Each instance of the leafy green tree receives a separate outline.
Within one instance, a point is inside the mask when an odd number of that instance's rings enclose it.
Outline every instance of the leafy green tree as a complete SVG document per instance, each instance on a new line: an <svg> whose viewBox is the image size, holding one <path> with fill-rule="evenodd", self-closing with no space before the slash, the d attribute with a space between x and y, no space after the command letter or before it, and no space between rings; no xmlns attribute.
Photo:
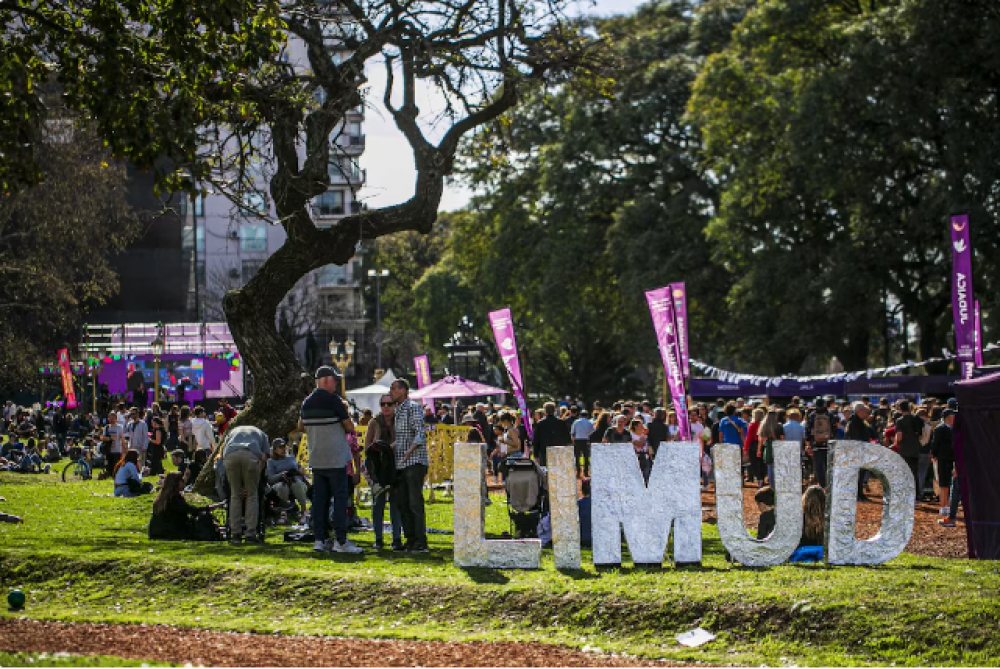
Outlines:
<svg viewBox="0 0 1000 669"><path fill-rule="evenodd" d="M45 166L50 178L45 184L24 188L0 200L0 384L0 392L14 392L35 385L38 365L53 358L56 348L71 347L79 340L79 323L88 308L102 303L118 290L118 279L109 263L109 256L125 247L138 234L140 226L125 200L126 170L121 163L113 160L93 130L69 118L46 133L34 153Z"/></svg>
<svg viewBox="0 0 1000 669"><path fill-rule="evenodd" d="M162 171L160 180L166 188L190 187L215 159L205 152L205 129L221 123L238 127L256 125L261 117L261 106L269 102L258 95L260 88L276 84L258 65L276 52L282 37L278 1L224 0L209 2L181 2L153 0L50 2L46 0L5 0L0 3L0 25L4 25L4 38L0 46L0 145L0 192L9 193L42 180L47 164L44 160L46 127L61 120L57 111L64 106L88 117L116 157L125 158L146 169L165 156L186 167L180 172ZM44 99L48 84L58 84L63 103L54 105Z"/></svg>
<svg viewBox="0 0 1000 669"><path fill-rule="evenodd" d="M991 36L1000 25L996 4L984 1L942 3L929 0L856 1L771 0L761 3L740 23L731 46L710 61L700 76L691 105L692 117L703 129L709 166L723 184L720 206L709 235L719 241L720 258L744 277L730 301L771 286L774 299L761 302L760 323L779 323L785 318L802 325L780 344L766 349L767 329L753 328L740 353L743 360L786 372L786 351L836 354L848 369L868 366L874 337L881 336L883 315L879 294L885 289L917 326L920 357L928 358L953 345L949 285L950 259L947 220L950 213L967 210L972 216L978 287L995 285L997 167L992 155L998 136L995 63L1000 53Z"/></svg>
<svg viewBox="0 0 1000 669"><path fill-rule="evenodd" d="M484 194L473 202L469 225L455 229L451 243L457 251L447 271L458 272L461 284L475 289L482 310L509 304L524 326L517 332L530 390L605 399L639 391L644 378L652 390L660 364L643 291L684 279L691 293L692 337L703 353L723 346L725 299L730 281L726 269L715 263L703 230L716 204L715 188L699 167L699 139L684 118L692 84L705 55L743 13L741 3L709 2L711 12L691 2L675 1L644 4L635 15L587 21L578 29L598 34L604 47L595 65L552 88L540 90L464 148L464 175ZM645 368L644 374L634 375L637 364Z"/></svg>

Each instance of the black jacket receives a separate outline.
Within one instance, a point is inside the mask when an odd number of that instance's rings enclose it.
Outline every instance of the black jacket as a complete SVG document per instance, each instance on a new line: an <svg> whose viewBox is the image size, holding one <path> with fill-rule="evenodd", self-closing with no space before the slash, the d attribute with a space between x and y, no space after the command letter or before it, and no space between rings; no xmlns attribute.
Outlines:
<svg viewBox="0 0 1000 669"><path fill-rule="evenodd" d="M547 461L546 453L549 446L568 446L573 444L570 431L566 423L553 415L547 415L535 425L532 453L536 455L540 464L545 465Z"/></svg>
<svg viewBox="0 0 1000 669"><path fill-rule="evenodd" d="M647 438L647 442L652 449L655 456L661 442L668 441L669 433L666 423L660 420L654 418L647 426L648 431Z"/></svg>
<svg viewBox="0 0 1000 669"><path fill-rule="evenodd" d="M931 455L940 460L951 462L955 460L953 440L953 428L942 422L935 427L932 434L931 449Z"/></svg>
<svg viewBox="0 0 1000 669"><path fill-rule="evenodd" d="M874 436L872 428L868 426L866 422L856 415L852 415L848 421L845 433L845 438L851 440L866 442L870 441Z"/></svg>
<svg viewBox="0 0 1000 669"><path fill-rule="evenodd" d="M493 428L484 412L478 410L473 413L473 417L476 421L490 450L495 447L496 441Z"/></svg>

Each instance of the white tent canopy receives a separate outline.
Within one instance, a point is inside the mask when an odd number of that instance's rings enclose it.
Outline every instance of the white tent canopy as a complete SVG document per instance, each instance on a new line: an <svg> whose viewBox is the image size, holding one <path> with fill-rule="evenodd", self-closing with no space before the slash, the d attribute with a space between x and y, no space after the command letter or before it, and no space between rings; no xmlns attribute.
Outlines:
<svg viewBox="0 0 1000 669"><path fill-rule="evenodd" d="M347 391L348 400L352 400L360 412L366 409L371 409L373 413L378 413L379 409L379 398L389 392L389 386L397 379L390 368L375 384L366 387Z"/></svg>

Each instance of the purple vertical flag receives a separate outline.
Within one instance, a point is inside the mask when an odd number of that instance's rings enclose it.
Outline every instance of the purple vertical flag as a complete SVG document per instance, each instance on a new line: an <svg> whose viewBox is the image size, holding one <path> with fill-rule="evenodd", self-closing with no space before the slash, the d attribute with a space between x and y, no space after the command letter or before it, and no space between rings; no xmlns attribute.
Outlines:
<svg viewBox="0 0 1000 669"><path fill-rule="evenodd" d="M952 297L953 315L956 340L956 354L964 379L972 378L972 373L975 363L975 334L973 306L974 298L972 282L971 251L968 216L963 214L951 217L950 224L951 231L953 266L952 279Z"/></svg>
<svg viewBox="0 0 1000 669"><path fill-rule="evenodd" d="M974 318L975 340L975 367L983 367L983 360L982 356L983 350L983 342L981 322L980 305L978 300L974 300Z"/></svg>
<svg viewBox="0 0 1000 669"><path fill-rule="evenodd" d="M688 324L686 290L685 282L677 282L669 285L673 301L673 307L680 353L680 366L685 379L690 377Z"/></svg>
<svg viewBox="0 0 1000 669"><path fill-rule="evenodd" d="M430 384L432 379L429 367L428 355L422 355L414 358L414 362L418 387L418 389ZM424 406L434 408L434 399L425 398L423 401Z"/></svg>
<svg viewBox="0 0 1000 669"><path fill-rule="evenodd" d="M653 323L675 411L678 418L678 425L681 437L685 441L690 440L690 430L683 376L681 369L680 347L678 340L671 289L669 286L645 292Z"/></svg>
<svg viewBox="0 0 1000 669"><path fill-rule="evenodd" d="M533 426L524 391L511 313L509 307L489 313L489 317L496 343L505 367L528 434L528 439L533 439Z"/></svg>

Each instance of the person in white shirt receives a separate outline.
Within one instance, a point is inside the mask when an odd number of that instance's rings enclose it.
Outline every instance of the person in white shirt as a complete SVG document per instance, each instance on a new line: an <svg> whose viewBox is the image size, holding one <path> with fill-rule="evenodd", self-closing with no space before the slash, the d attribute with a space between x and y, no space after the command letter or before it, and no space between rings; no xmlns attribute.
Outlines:
<svg viewBox="0 0 1000 669"><path fill-rule="evenodd" d="M102 430L100 434L100 439L102 443L102 447L101 451L105 454L105 465L108 475L113 475L116 466L121 459L124 449L124 429L122 425L118 423L118 413L111 411L108 416L108 423Z"/></svg>
<svg viewBox="0 0 1000 669"><path fill-rule="evenodd" d="M641 417L645 425L648 425L653 420L653 416L651 402L647 401L643 401L641 405L640 410L638 413L639 417Z"/></svg>
<svg viewBox="0 0 1000 669"><path fill-rule="evenodd" d="M207 420L205 409L199 406L195 408L192 423L192 430L195 440L195 446L196 450L203 450L214 451L216 444L212 423Z"/></svg>
<svg viewBox="0 0 1000 669"><path fill-rule="evenodd" d="M593 422L589 418L589 413L585 410L581 410L579 418L571 424L570 431L574 446L574 460L576 464L576 472L577 478L590 476L590 439L595 429ZM582 457L583 463L582 468L580 461Z"/></svg>
<svg viewBox="0 0 1000 669"><path fill-rule="evenodd" d="M133 407L130 412L131 419L128 424L125 431L128 437L130 449L135 449L138 453L138 465L140 469L145 465L146 455L149 443L149 429L147 423L139 416L139 412L137 408Z"/></svg>

